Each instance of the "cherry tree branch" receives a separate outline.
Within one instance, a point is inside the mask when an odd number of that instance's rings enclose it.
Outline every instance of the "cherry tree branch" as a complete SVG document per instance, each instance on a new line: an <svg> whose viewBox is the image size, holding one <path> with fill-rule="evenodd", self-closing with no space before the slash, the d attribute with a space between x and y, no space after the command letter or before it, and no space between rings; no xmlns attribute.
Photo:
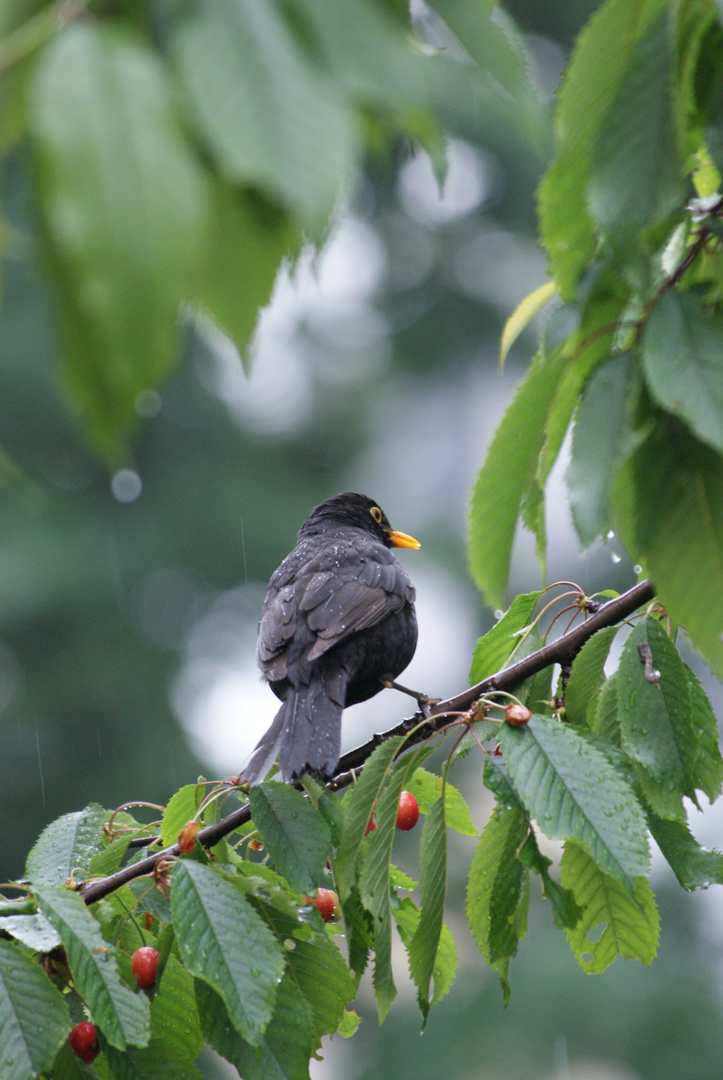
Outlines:
<svg viewBox="0 0 723 1080"><path fill-rule="evenodd" d="M328 787L336 791L351 783L375 748L387 739L397 735L407 736L406 749L444 728L449 722L450 715L468 711L477 700L496 691L509 692L533 675L555 664L567 667L583 646L598 630L621 622L654 598L654 586L646 579L619 596L599 606L583 623L524 658L449 699L434 703L434 717L426 719L420 711L343 756ZM176 843L119 870L106 878L82 883L78 890L87 904L93 903L131 881L152 874L161 861L175 858L181 853ZM251 819L250 808L248 802L218 822L208 826L198 832L198 840L207 850Z"/></svg>

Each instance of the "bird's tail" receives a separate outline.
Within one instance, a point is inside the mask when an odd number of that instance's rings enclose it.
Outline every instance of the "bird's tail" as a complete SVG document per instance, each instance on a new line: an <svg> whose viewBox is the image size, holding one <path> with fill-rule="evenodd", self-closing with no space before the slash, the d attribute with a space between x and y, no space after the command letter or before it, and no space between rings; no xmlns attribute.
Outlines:
<svg viewBox="0 0 723 1080"><path fill-rule="evenodd" d="M315 678L309 683L290 688L274 720L255 748L249 763L242 773L242 778L252 785L261 781L278 757L281 776L285 782L293 782L309 772L323 779L331 776L339 760L341 739L341 722L344 698L336 679Z"/></svg>

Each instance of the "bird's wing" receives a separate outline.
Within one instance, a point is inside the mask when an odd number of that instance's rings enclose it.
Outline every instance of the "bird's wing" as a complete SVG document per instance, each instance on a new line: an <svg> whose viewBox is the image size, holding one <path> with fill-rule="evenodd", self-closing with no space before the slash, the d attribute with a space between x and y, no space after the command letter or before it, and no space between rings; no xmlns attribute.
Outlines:
<svg viewBox="0 0 723 1080"><path fill-rule="evenodd" d="M270 682L276 682L286 678L286 648L294 636L297 622L294 601L294 582L276 588L272 581L266 596L259 624L257 647L257 657L260 668Z"/></svg>
<svg viewBox="0 0 723 1080"><path fill-rule="evenodd" d="M314 660L338 643L377 624L415 600L414 589L402 566L388 550L380 545L361 552L352 544L335 543L330 569L326 558L309 574L299 605L299 612L305 616L307 625L317 637L307 655L308 660Z"/></svg>

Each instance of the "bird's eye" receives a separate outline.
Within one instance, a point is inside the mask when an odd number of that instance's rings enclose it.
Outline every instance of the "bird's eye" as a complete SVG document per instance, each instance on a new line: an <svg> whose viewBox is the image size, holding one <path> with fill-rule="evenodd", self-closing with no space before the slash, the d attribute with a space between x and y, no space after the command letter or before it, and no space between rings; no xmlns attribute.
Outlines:
<svg viewBox="0 0 723 1080"><path fill-rule="evenodd" d="M377 524L381 524L382 518L382 513L379 507L373 505L370 509L370 513L373 518Z"/></svg>

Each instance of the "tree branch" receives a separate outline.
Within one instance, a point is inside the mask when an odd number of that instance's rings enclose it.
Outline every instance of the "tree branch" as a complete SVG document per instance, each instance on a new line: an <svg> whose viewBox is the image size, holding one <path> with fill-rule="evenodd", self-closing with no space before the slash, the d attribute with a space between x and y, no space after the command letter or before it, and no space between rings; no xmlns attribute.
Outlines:
<svg viewBox="0 0 723 1080"><path fill-rule="evenodd" d="M466 711L480 698L498 691L511 691L531 676L554 664L569 664L589 638L600 629L621 622L654 598L654 588L650 580L645 580L619 596L603 604L579 626L526 657L451 698L436 703L434 716L426 720L420 712L344 755L328 785L331 790L338 790L351 783L375 748L389 738L398 735L408 736L405 749L429 737L446 726L450 715ZM178 857L180 853L176 843L120 870L105 878L80 884L79 891L88 905L133 880L152 874L160 860ZM250 806L245 804L220 821L200 830L198 840L206 848L211 848L223 838L250 820Z"/></svg>

